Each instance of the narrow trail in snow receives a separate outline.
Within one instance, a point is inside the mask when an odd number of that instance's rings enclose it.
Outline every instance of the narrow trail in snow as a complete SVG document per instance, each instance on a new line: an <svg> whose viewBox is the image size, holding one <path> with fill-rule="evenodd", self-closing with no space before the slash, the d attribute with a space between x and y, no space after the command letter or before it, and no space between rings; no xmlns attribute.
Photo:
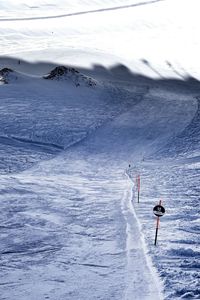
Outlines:
<svg viewBox="0 0 200 300"><path fill-rule="evenodd" d="M142 299L147 300L155 299L153 300L159 300L163 299L163 288L162 283L154 269L149 257L147 256L144 242L144 238L142 234L141 229L139 226L138 220L134 210L133 203L134 200L132 192L133 184L128 184L127 190L124 194L122 201L122 211L124 215L126 222L126 241L127 263L127 286L125 291L125 295L124 299L128 300L132 298L134 294L134 299L138 300ZM143 288L145 285L145 289Z"/></svg>
<svg viewBox="0 0 200 300"><path fill-rule="evenodd" d="M99 13L109 11L111 11L136 7L140 6L153 4L158 2L167 1L165 0L153 0L151 1L147 1L134 4L126 5L122 6L118 6L106 8L97 9L85 11L76 12L64 14L48 16L31 17L19 18L6 18L0 19L0 22L9 21L22 21L33 20L37 20L61 18L70 17L75 16L88 14L95 13Z"/></svg>

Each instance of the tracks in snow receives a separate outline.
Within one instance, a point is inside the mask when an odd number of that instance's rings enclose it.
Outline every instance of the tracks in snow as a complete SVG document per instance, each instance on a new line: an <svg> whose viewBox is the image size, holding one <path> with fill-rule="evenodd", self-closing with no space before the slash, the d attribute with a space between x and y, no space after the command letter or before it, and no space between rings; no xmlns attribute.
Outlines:
<svg viewBox="0 0 200 300"><path fill-rule="evenodd" d="M126 280L127 284L124 296L125 300L130 300L134 297L135 300L153 300L159 300L163 299L162 290L162 284L159 279L154 269L150 258L147 254L144 238L141 232L139 221L135 213L133 203L134 199L133 194L133 186L130 180L127 184L127 189L125 190L123 198L121 204L122 212L124 216L126 223L126 244L127 266L127 278Z"/></svg>
<svg viewBox="0 0 200 300"><path fill-rule="evenodd" d="M152 4L163 1L166 1L164 0L153 0L151 1L146 1L128 5L119 6L104 8L96 9L92 10L75 12L66 14L55 15L49 16L32 17L20 18L6 18L0 19L0 22L9 21L19 21L36 20L51 19L60 18L69 17L87 14L104 12L109 11L124 9L140 6Z"/></svg>

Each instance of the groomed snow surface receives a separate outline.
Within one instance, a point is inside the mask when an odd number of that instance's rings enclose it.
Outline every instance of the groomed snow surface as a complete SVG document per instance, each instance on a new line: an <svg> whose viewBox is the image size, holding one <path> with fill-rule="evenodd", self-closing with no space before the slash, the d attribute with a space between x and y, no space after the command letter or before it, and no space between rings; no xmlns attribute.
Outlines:
<svg viewBox="0 0 200 300"><path fill-rule="evenodd" d="M74 83L74 70L64 69L67 76L62 72L63 68L56 68L58 75L49 79L24 75L16 71L6 71L7 82L1 84L1 241L2 299L160 299L199 298L198 281L199 252L198 247L198 179L199 165L194 158L181 157L174 160L162 156L162 150L168 142L176 137L186 128L194 123L198 114L198 103L193 94L187 95L157 86L149 86L145 83L135 84L129 82L96 80L77 72L76 83ZM162 220L157 247L154 247L155 218L152 212L153 207L159 200L161 196L167 211ZM135 178L139 173L141 177L141 203L137 204ZM89 78L95 85L86 85L82 78Z"/></svg>
<svg viewBox="0 0 200 300"><path fill-rule="evenodd" d="M111 300L200 299L199 203L200 143L200 86L199 39L199 0L145 0L70 1L42 0L26 1L2 0L0 4L0 79L0 198L1 207L0 222L1 233L0 248L1 259L0 300ZM153 246L157 218L153 215L153 207L161 200L166 210L165 216L161 217L157 246ZM140 203L137 203L137 190L136 179L139 174L141 179Z"/></svg>

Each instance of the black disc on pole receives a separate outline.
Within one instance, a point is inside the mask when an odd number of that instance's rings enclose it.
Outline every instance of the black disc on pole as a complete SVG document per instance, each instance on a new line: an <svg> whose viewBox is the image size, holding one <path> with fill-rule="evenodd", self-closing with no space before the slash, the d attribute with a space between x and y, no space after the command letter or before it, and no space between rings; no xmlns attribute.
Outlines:
<svg viewBox="0 0 200 300"><path fill-rule="evenodd" d="M164 215L165 213L165 208L161 205L157 205L153 208L153 212L156 216L160 217Z"/></svg>

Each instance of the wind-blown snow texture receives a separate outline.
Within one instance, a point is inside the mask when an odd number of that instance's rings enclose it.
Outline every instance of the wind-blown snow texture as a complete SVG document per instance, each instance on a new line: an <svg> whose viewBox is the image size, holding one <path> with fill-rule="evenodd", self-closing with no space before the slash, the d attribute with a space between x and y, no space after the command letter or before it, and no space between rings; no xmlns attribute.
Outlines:
<svg viewBox="0 0 200 300"><path fill-rule="evenodd" d="M192 208L198 197L197 182L198 166L179 161L175 163L165 159L163 167L162 161L146 160L165 145L172 138L193 124L196 118L198 106L195 97L182 95L180 101L180 94L164 91L160 88L150 88L144 84L134 85L123 82L123 90L118 83L99 83L94 86L83 87L74 85L71 79L48 81L42 78L29 77L16 72L17 80L1 86L1 174L13 173L1 177L1 197L2 209L1 218L2 234L1 249L2 259L1 263L3 274L2 285L7 287L3 294L6 299L16 298L27 299L51 297L55 299L124 299L155 299L159 299L162 288L155 276L151 262L145 258L144 247L140 242L139 229L133 209L133 204L143 226L142 229L149 247L153 261L164 280L166 298L191 295L195 300L198 296L198 239L198 213ZM166 204L167 213L163 220L162 237L159 237L159 248L152 247L154 227L152 208L159 194ZM135 197L129 193L131 188L124 174L129 162L135 166L128 169L128 174L132 180L140 172L142 180L141 205L137 207ZM36 162L46 158L50 159L25 172L17 173ZM185 228L188 217L190 211L190 225ZM177 221L178 214L181 221L181 227ZM76 282L81 282L78 288ZM178 184L181 188L177 191ZM191 197L190 203L187 196Z"/></svg>
<svg viewBox="0 0 200 300"><path fill-rule="evenodd" d="M1 257L0 266L1 270L0 289L1 299L12 300L43 299L66 300L92 299L114 300L200 299L199 205L200 135L199 104L200 84L193 76L199 78L199 43L194 36L198 31L198 1L182 1L181 13L176 14L180 1L122 1L118 0L100 1L55 1L38 0L28 4L9 0L0 3L0 50L5 57L0 57L0 190L1 213L0 218L1 235L0 250ZM156 220L152 210L161 198L167 212L161 219L157 246L153 246ZM141 177L140 203L138 205L135 178L139 173ZM184 22L189 13L194 17L189 22ZM117 62L125 65L107 68ZM174 76L176 80L167 79L163 76ZM82 68L96 64L93 69ZM131 74L131 69L140 73ZM147 76L160 78L155 80Z"/></svg>

